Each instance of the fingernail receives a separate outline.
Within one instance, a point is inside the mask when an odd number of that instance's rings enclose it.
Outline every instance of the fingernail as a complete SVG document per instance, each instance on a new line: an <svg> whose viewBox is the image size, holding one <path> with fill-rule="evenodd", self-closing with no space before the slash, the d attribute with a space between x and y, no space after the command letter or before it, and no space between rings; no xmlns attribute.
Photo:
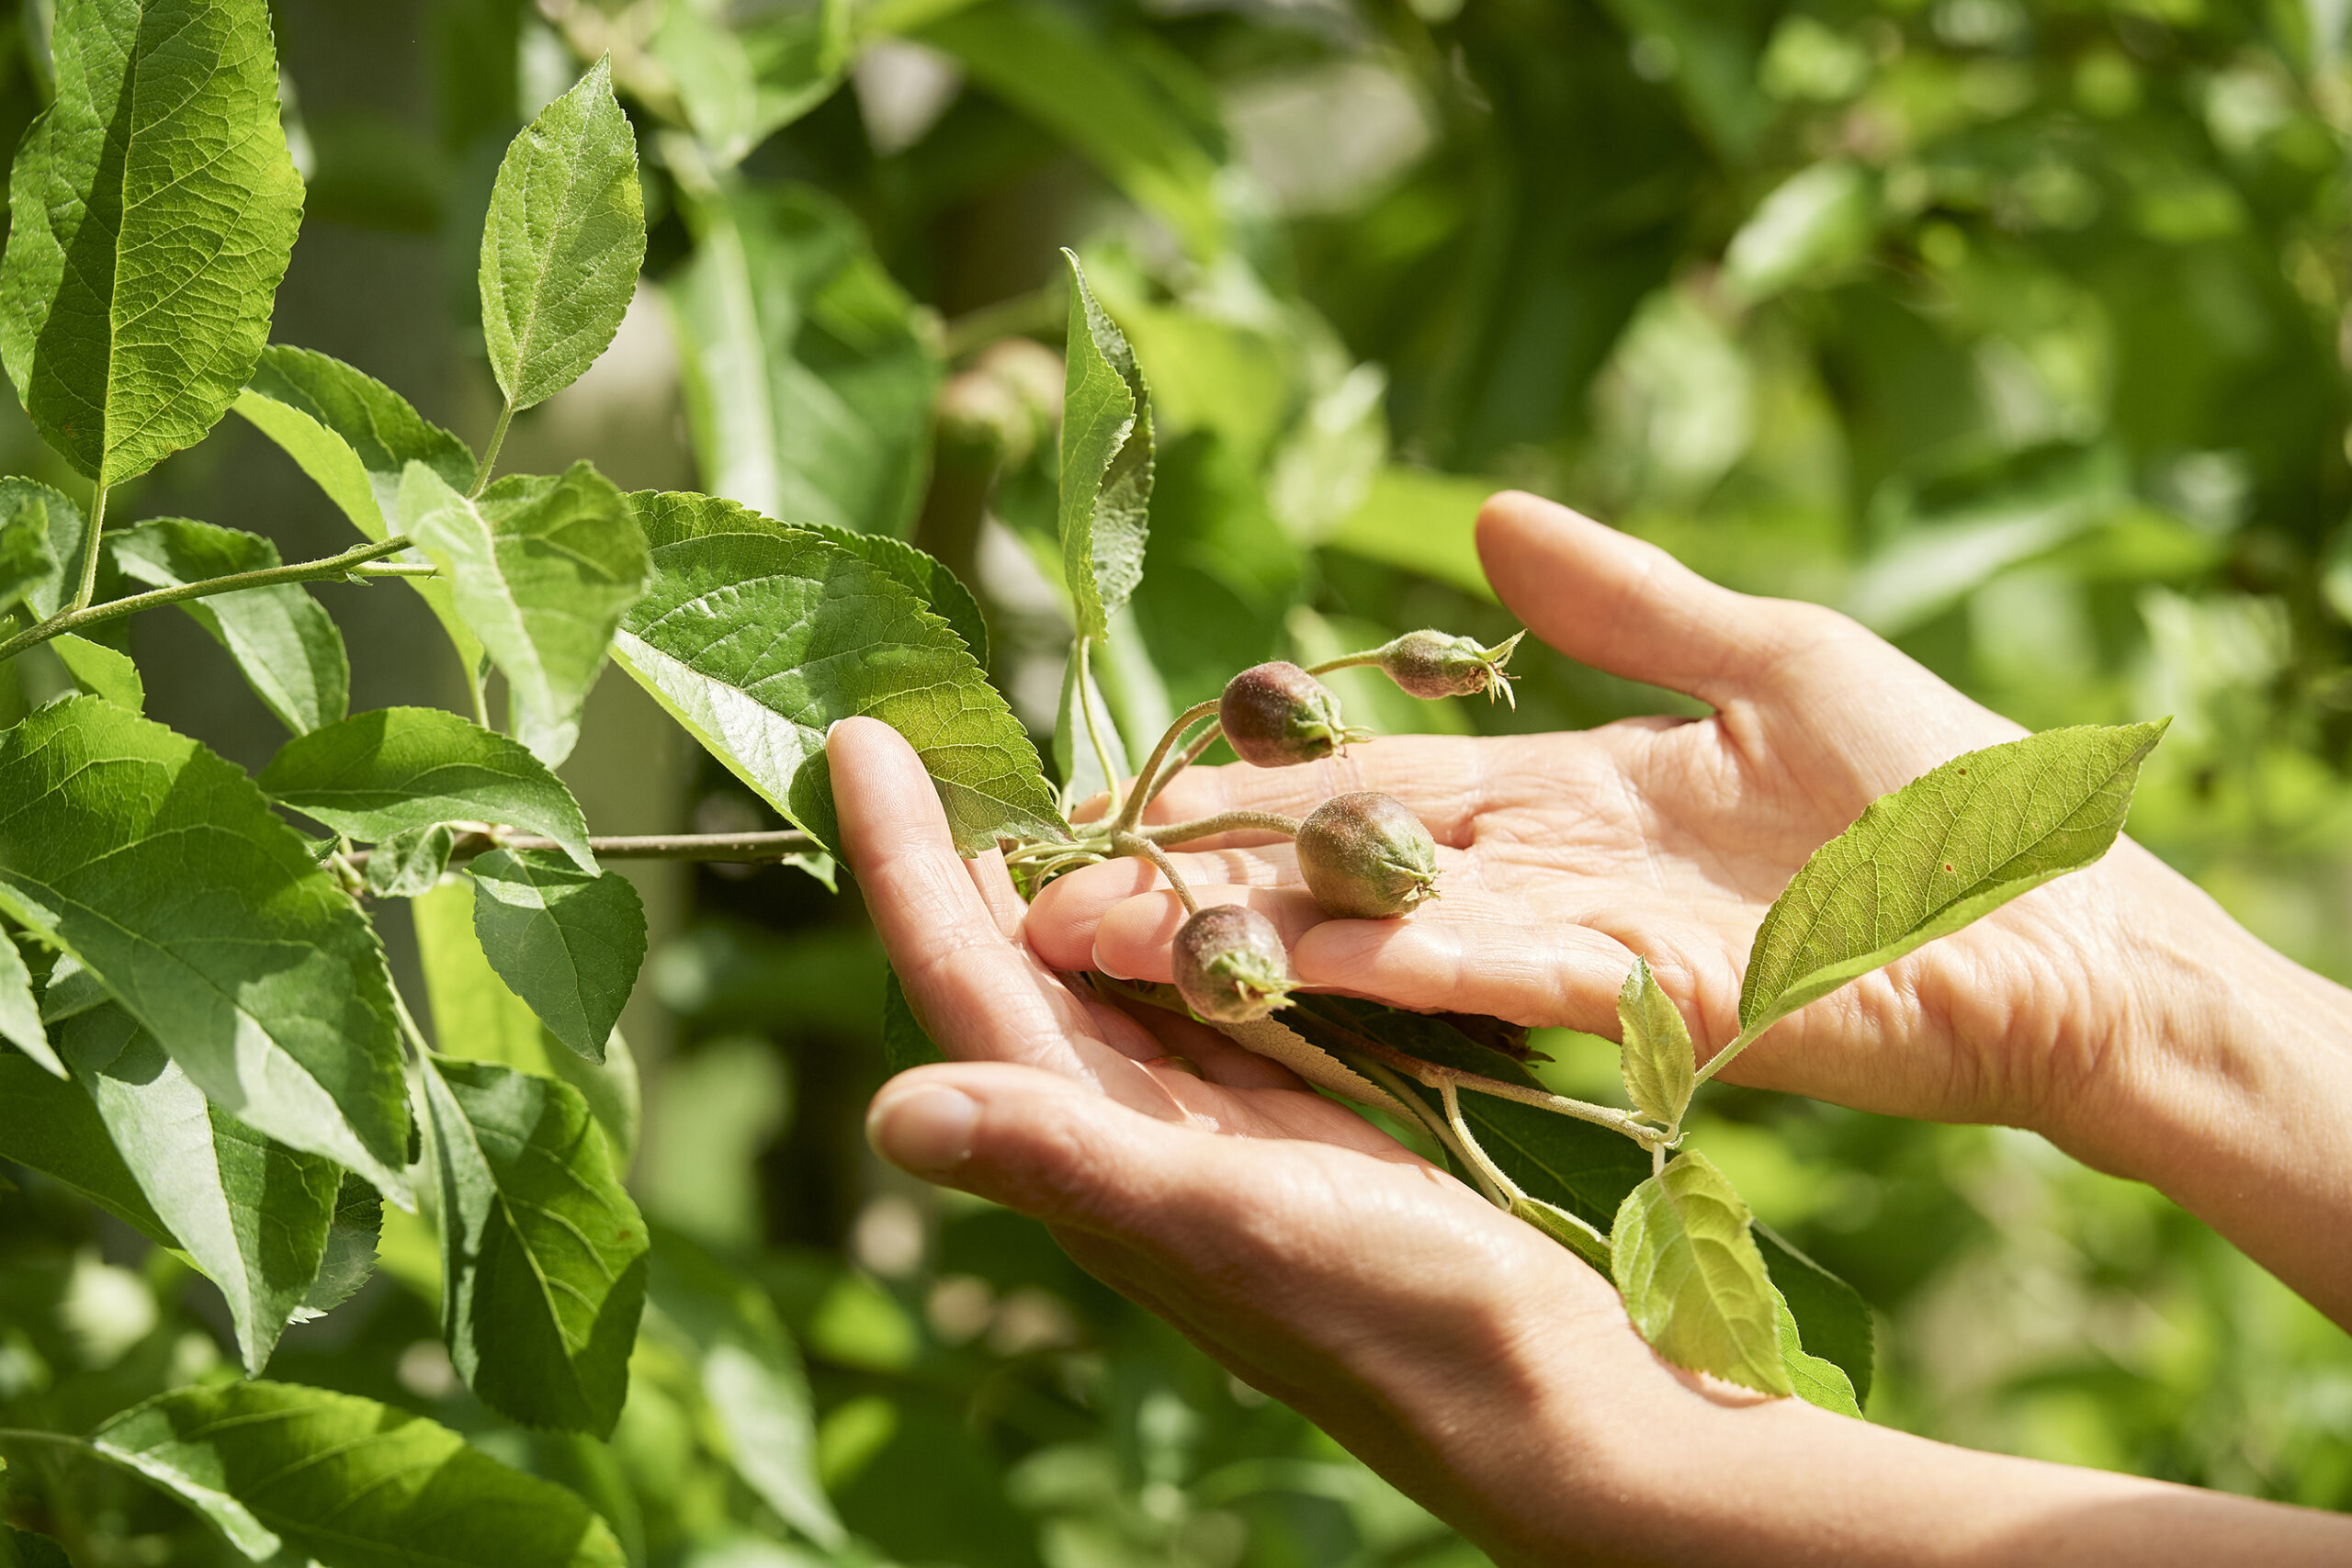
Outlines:
<svg viewBox="0 0 2352 1568"><path fill-rule="evenodd" d="M918 1176L945 1176L968 1160L980 1108L975 1100L959 1090L943 1086L920 1086L877 1098L869 1113L866 1129L869 1143L883 1157Z"/></svg>

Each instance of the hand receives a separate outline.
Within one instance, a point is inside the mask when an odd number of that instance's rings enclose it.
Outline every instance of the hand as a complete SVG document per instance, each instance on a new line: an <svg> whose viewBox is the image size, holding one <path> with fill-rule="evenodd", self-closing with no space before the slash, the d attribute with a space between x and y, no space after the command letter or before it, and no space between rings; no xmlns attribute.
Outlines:
<svg viewBox="0 0 2352 1568"><path fill-rule="evenodd" d="M867 1125L877 1150L905 1168L1038 1216L1088 1270L1169 1320L1234 1373L1295 1407L1504 1563L1623 1562L1865 1563L2199 1563L2237 1551L2279 1564L2339 1561L2350 1531L2343 1521L2142 1481L1955 1450L1785 1400L1766 1400L1668 1367L1639 1340L1608 1283L1567 1252L1266 1063L1188 1021L1153 1012L1146 1023L1068 987L1019 939L1022 908L996 856L958 863L935 795L910 749L879 723L839 724L827 743L846 855L912 1006L954 1062L901 1074L876 1097Z"/></svg>
<svg viewBox="0 0 2352 1568"><path fill-rule="evenodd" d="M1325 920L1300 883L1291 845L1261 838L1176 859L1201 900L1249 899L1282 927L1302 980L1413 1008L1488 1014L1616 1035L1613 1000L1635 955L1646 956L1689 1022L1702 1061L1734 1038L1746 955L1764 912L1812 852L1849 825L1871 800L1956 754L2022 734L1848 618L1815 605L1747 597L1707 582L1657 549L1530 496L1502 495L1481 513L1478 538L1490 580L1537 637L1589 665L1698 696L1717 710L1706 720L1634 719L1584 732L1504 739L1401 738L1360 745L1319 765L1188 770L1152 805L1151 822L1182 821L1243 807L1299 816L1341 790L1374 787L1399 796L1421 816L1441 845L1441 898L1403 921ZM2030 1125L2104 1165L2127 1157L2104 1137L2119 1108L2174 1065L2156 1056L2199 1001L2179 977L2200 972L2214 952L2255 946L2200 892L2127 840L2098 865L2027 895L1991 918L1804 1010L1742 1055L1725 1077L1900 1115ZM1041 896L1026 929L1049 966L1162 980L1181 909L1147 864L1116 860L1061 879Z"/></svg>

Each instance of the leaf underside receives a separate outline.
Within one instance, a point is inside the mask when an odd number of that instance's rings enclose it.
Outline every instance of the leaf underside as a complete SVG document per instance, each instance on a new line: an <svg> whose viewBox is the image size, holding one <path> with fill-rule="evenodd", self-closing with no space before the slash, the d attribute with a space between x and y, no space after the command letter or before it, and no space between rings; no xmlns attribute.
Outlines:
<svg viewBox="0 0 2352 1568"><path fill-rule="evenodd" d="M1703 1155L1688 1150L1626 1196L1611 1229L1611 1271L1634 1325L1653 1348L1676 1364L1776 1395L1792 1393L1790 1374L1781 1359L1775 1294L1749 1228L1749 1213L1729 1183Z"/></svg>
<svg viewBox="0 0 2352 1568"><path fill-rule="evenodd" d="M1153 434L1148 390L1127 340L1096 300L1075 256L1066 251L1071 288L1067 334L1064 409L1060 440L1057 523L1065 575L1076 605L1078 636L1100 640L1108 637L1111 618L1126 602L1141 580L1148 526L1148 504L1153 477Z"/></svg>

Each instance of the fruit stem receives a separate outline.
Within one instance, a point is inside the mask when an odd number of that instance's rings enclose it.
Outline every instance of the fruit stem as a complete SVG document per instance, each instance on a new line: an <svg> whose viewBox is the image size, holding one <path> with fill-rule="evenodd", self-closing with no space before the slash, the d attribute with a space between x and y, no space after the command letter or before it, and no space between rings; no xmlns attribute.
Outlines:
<svg viewBox="0 0 2352 1568"><path fill-rule="evenodd" d="M1622 1111L1430 1063L1363 1039L1356 1049L1394 1065L1427 1087L1439 1088L1449 1082L1458 1087L1545 1110L1615 1131L1645 1149L1669 1145L1674 1138Z"/></svg>
<svg viewBox="0 0 2352 1568"><path fill-rule="evenodd" d="M1266 831L1295 839L1302 826L1300 819L1274 813L1245 809L1235 809L1191 821L1142 829L1141 836L1159 845L1178 845L1227 832L1249 830Z"/></svg>
<svg viewBox="0 0 2352 1568"><path fill-rule="evenodd" d="M1525 1196L1513 1181L1487 1156L1466 1122L1460 1107L1458 1089L1452 1082L1442 1082L1438 1087L1446 1117L1488 1195L1498 1207L1508 1211L1513 1207L1513 1201Z"/></svg>
<svg viewBox="0 0 2352 1568"><path fill-rule="evenodd" d="M1218 702L1214 699L1195 705L1180 715L1162 735L1136 780L1135 786L1113 825L1114 835L1133 832L1148 798L1157 793L1154 783L1163 761L1183 730L1201 718L1217 713ZM1112 786L1115 796L1116 782Z"/></svg>
<svg viewBox="0 0 2352 1568"><path fill-rule="evenodd" d="M1463 1147L1450 1126L1396 1074L1376 1062L1359 1058L1351 1066L1386 1091L1399 1105L1403 1106L1440 1146L1473 1174L1484 1195L1493 1201L1497 1194L1489 1189L1485 1174Z"/></svg>
<svg viewBox="0 0 2352 1568"><path fill-rule="evenodd" d="M1198 760L1223 734L1221 722L1213 717L1204 731L1180 752L1142 796L1144 808L1148 808L1172 779Z"/></svg>
<svg viewBox="0 0 2352 1568"><path fill-rule="evenodd" d="M1149 840L1131 831L1120 830L1112 834L1112 847L1114 853L1146 859L1155 865L1168 881L1189 916L1199 913L1199 905L1183 879L1166 852Z"/></svg>
<svg viewBox="0 0 2352 1568"><path fill-rule="evenodd" d="M1347 654L1306 667L1305 673L1317 677L1344 669L1379 664L1386 649L1383 648Z"/></svg>
<svg viewBox="0 0 2352 1568"><path fill-rule="evenodd" d="M1110 814L1119 815L1122 826L1133 826L1125 818L1121 790L1121 773L1113 761L1098 724L1095 708L1097 694L1091 673L1090 652L1091 638L1082 634L1076 639L1074 654L1077 665L1077 694L1089 743L1104 780L1104 787L1111 797Z"/></svg>

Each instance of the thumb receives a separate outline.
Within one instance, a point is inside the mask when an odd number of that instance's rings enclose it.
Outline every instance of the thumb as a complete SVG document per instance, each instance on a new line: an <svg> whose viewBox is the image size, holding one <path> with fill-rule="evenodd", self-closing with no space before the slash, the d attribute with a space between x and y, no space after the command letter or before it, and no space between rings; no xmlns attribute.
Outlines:
<svg viewBox="0 0 2352 1568"><path fill-rule="evenodd" d="M1740 594L1701 577L1658 547L1605 526L1560 504L1521 492L1505 491L1489 498L1476 519L1476 542L1487 577L1508 606L1545 643L1574 659L1608 672L1683 693L1717 705L1749 690L1795 649L1835 636L1850 622L1816 605Z"/></svg>

